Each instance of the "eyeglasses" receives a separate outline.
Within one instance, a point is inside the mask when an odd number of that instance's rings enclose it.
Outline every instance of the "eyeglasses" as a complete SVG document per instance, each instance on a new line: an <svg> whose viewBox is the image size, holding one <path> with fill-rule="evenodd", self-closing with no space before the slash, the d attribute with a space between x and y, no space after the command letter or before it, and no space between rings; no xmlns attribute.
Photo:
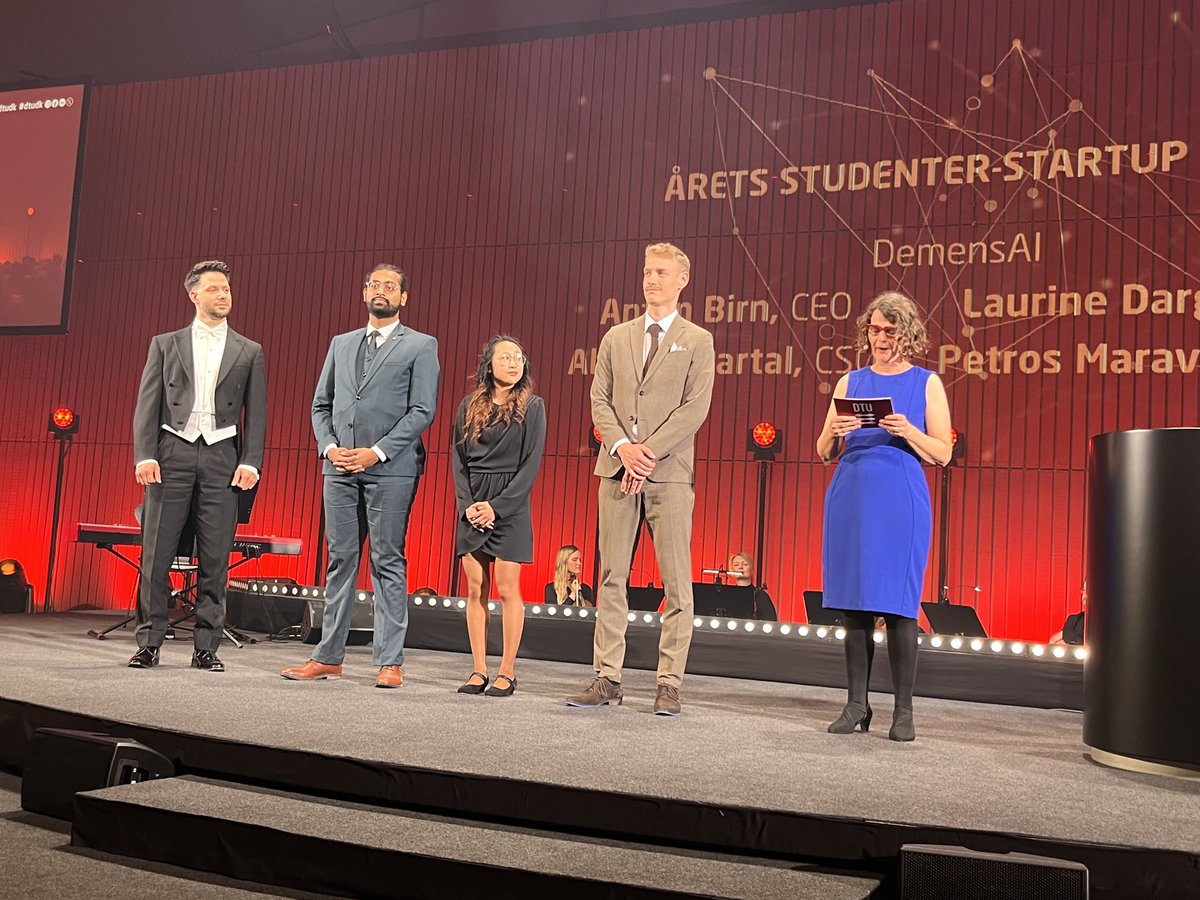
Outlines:
<svg viewBox="0 0 1200 900"><path fill-rule="evenodd" d="M393 292L401 287L398 283L391 281L380 282L378 281L367 281L364 286L367 290L376 291L382 289L388 292Z"/></svg>
<svg viewBox="0 0 1200 900"><path fill-rule="evenodd" d="M898 331L897 326L879 326L870 323L863 331L874 338L882 334L888 337L895 337Z"/></svg>
<svg viewBox="0 0 1200 900"><path fill-rule="evenodd" d="M510 364L523 365L528 359L521 353L516 354L504 353L493 358L503 364Z"/></svg>

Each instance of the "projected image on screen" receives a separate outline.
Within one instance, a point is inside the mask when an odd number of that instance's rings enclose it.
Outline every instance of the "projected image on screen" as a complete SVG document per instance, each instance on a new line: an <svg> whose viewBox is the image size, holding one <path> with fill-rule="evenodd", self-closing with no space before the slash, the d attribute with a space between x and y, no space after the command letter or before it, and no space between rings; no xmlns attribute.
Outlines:
<svg viewBox="0 0 1200 900"><path fill-rule="evenodd" d="M29 330L58 330L66 327L66 298L70 283L71 243L77 165L79 160L84 91L83 85L0 92L0 331Z"/></svg>

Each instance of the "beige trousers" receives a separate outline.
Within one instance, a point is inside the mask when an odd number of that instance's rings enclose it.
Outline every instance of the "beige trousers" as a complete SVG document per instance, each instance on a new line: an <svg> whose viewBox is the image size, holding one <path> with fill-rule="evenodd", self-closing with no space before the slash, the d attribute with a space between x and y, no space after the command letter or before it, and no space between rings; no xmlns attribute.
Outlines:
<svg viewBox="0 0 1200 900"><path fill-rule="evenodd" d="M625 653L628 607L627 588L637 530L644 516L650 532L666 596L659 648L658 683L679 688L684 673L693 630L693 609L691 547L694 489L690 483L645 483L641 493L632 495L621 493L619 478L600 478L599 507L600 581L597 594L597 618L594 643L594 665L599 675L620 682Z"/></svg>

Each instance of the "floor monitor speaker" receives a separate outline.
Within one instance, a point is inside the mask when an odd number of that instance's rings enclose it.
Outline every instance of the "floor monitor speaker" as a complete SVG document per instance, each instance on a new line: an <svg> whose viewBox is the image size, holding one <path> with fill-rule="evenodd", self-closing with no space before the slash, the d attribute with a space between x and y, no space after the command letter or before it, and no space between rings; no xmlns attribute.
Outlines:
<svg viewBox="0 0 1200 900"><path fill-rule="evenodd" d="M230 589L227 596L227 624L232 628L274 635L294 626L300 625L304 615L305 598L290 592L297 584L292 578L275 579L255 579L262 586L259 591L252 591Z"/></svg>
<svg viewBox="0 0 1200 900"><path fill-rule="evenodd" d="M22 775L21 807L27 811L69 821L73 819L75 793L172 776L176 773L171 761L153 749L131 739L93 732L51 728L37 728L34 733L30 747L29 761Z"/></svg>
<svg viewBox="0 0 1200 900"><path fill-rule="evenodd" d="M964 898L988 898L992 900L1088 900L1088 868L1076 862L1018 853L1003 854L979 852L956 846L920 844L907 844L900 848L900 900L960 900Z"/></svg>
<svg viewBox="0 0 1200 900"><path fill-rule="evenodd" d="M365 645L372 643L373 631L373 599L360 599L356 593L353 605L350 630L347 641L347 645ZM317 644L321 639L325 602L321 600L309 600L305 603L301 624L301 638L305 644Z"/></svg>

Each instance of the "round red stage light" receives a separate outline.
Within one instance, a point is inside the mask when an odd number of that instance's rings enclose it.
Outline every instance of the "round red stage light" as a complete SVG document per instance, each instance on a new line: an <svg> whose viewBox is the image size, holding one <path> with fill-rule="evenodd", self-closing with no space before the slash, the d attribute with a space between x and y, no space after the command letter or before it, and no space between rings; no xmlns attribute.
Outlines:
<svg viewBox="0 0 1200 900"><path fill-rule="evenodd" d="M592 433L594 439L597 444L603 444L603 438L599 428L594 426Z"/></svg>
<svg viewBox="0 0 1200 900"><path fill-rule="evenodd" d="M27 216L32 217L35 215L36 211L34 207L28 207L27 210Z"/></svg>
<svg viewBox="0 0 1200 900"><path fill-rule="evenodd" d="M754 426L752 433L753 440L758 447L769 448L775 443L777 435L777 431L774 425L769 422L761 422Z"/></svg>
<svg viewBox="0 0 1200 900"><path fill-rule="evenodd" d="M952 428L951 436L951 440L952 448L957 446L959 439L959 433L956 429Z"/></svg>
<svg viewBox="0 0 1200 900"><path fill-rule="evenodd" d="M75 414L70 408L62 407L54 411L52 418L55 426L60 429L66 429L70 427L75 418Z"/></svg>

